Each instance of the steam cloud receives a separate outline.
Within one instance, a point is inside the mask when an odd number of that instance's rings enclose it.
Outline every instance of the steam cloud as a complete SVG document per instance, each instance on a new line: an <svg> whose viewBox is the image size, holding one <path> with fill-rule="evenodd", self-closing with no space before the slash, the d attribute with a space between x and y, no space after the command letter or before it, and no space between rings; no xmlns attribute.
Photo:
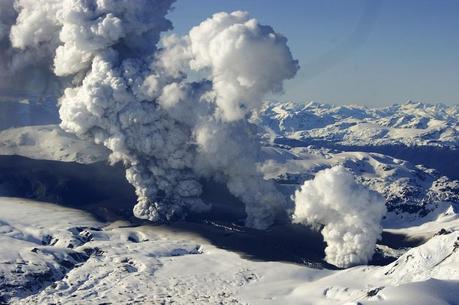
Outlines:
<svg viewBox="0 0 459 305"><path fill-rule="evenodd" d="M41 73L40 77L58 84L53 90L64 88L59 102L62 128L81 137L104 145L111 150L110 162L124 162L127 180L135 187L138 201L133 211L137 217L160 221L183 216L188 211L203 211L209 208L200 198L202 191L201 178L211 178L226 184L231 193L240 198L246 204L247 226L265 228L273 223L278 211L283 209L285 198L278 191L273 183L264 179L256 168L260 148L253 125L246 118L260 106L263 98L268 92L281 92L283 80L294 77L299 65L292 57L285 38L268 26L261 25L244 12L219 13L193 28L187 36L166 35L161 39L161 33L172 29L172 24L165 18L174 0L6 0L0 2L1 80L7 82L5 74L28 75L33 67ZM190 75L206 75L202 81L192 81Z"/></svg>
<svg viewBox="0 0 459 305"><path fill-rule="evenodd" d="M386 211L384 201L380 195L356 183L353 176L343 166L337 166L317 173L314 179L306 182L295 194L295 201L294 222L298 223L323 226L321 231L327 246L325 250L327 262L339 267L349 267L355 265L367 263L374 253L376 242L380 237L382 230L380 222Z"/></svg>

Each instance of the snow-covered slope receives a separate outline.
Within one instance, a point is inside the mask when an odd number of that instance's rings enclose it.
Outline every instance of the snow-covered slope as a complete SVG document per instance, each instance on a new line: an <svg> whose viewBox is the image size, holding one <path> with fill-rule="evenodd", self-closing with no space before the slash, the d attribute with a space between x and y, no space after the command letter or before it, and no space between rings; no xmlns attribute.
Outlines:
<svg viewBox="0 0 459 305"><path fill-rule="evenodd" d="M304 104L289 102L289 103L268 105L258 114L259 124L272 130L279 136L305 141L324 141L347 146L390 145L400 144L410 146L459 147L459 106L448 106L441 104L432 105L414 102L409 102L381 108L369 108L362 106L337 106L312 102Z"/></svg>
<svg viewBox="0 0 459 305"><path fill-rule="evenodd" d="M100 304L104 303L125 304L135 303L148 304L169 304L174 300L180 304L241 304L233 301L232 291L256 278L246 266L229 266L231 254L226 258L207 245L205 251L196 237L170 232L159 227L132 227L127 223L101 223L95 220L89 215L79 211L48 204L14 199L0 199L1 244L11 246L0 248L0 300L9 301L13 304ZM187 256L202 256L206 250L206 258L187 258ZM209 271L208 265L214 266Z"/></svg>
<svg viewBox="0 0 459 305"><path fill-rule="evenodd" d="M10 198L0 198L0 303L19 304L241 304L396 304L400 305L423 304L454 304L459 296L457 267L459 251L457 251L458 233L438 235L423 245L408 251L393 263L387 266L362 266L344 270L313 269L305 266L279 262L252 261L242 257L236 253L215 247L209 240L188 231L166 226L135 226L123 221L111 222L99 222L87 213L46 203Z"/></svg>
<svg viewBox="0 0 459 305"><path fill-rule="evenodd" d="M435 236L426 243L418 247L411 249L400 257L394 262L382 269L383 274L394 278L394 284L406 283L416 281L426 280L430 278L443 279L452 279L457 278L459 272L458 268L459 260L459 231L447 232Z"/></svg>
<svg viewBox="0 0 459 305"><path fill-rule="evenodd" d="M88 141L84 141L71 134L66 133L56 125L39 125L37 126L30 126L15 128L11 128L0 132L0 155L17 155L34 159L84 163L91 163L107 159L108 153L104 147L93 144Z"/></svg>

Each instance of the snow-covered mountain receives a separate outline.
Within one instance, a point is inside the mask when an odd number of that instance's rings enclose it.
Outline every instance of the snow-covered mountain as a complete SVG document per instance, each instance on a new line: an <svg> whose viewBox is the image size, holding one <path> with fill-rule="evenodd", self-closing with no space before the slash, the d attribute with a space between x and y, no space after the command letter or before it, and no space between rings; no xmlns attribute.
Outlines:
<svg viewBox="0 0 459 305"><path fill-rule="evenodd" d="M369 108L362 106L338 106L313 102L303 104L290 102L282 104L269 104L258 113L259 124L273 131L278 136L309 142L318 142L323 141L348 146L388 145L425 146L447 147L458 148L459 144L459 105L449 106L441 104L426 104L408 101L407 103L378 108Z"/></svg>
<svg viewBox="0 0 459 305"><path fill-rule="evenodd" d="M379 193L384 197L388 213L383 221L383 236L369 265L337 270L323 261L324 243L318 232L299 231L298 227L280 224L264 232L243 228L239 205L219 189L204 185L204 199L216 207L207 214L170 225L156 226L130 218L135 197L120 168L107 166L107 150L63 132L57 125L40 125L6 129L0 133L0 197L0 212L0 244L5 246L0 247L0 304L315 304L455 304L459 282L458 260L459 202L459 181L443 175L441 171L392 156L368 151L344 151L345 145L338 147L311 145L303 138L297 143L265 140L259 166L266 179L273 179L288 197L306 180L312 179L318 171L338 165L345 166L355 177L358 182ZM295 138L297 128L311 131L325 121L312 118L299 119L291 132L286 131L287 115L276 124L262 116L264 125L274 130L278 139ZM318 117L322 107L330 123L337 118L329 113L354 113L346 119L364 122L370 112L375 118L380 112L360 107L344 107L340 110L324 105L310 104ZM423 112L431 112L435 120L457 127L457 107L438 106L441 115L435 113L434 106L425 106ZM455 147L457 140L448 142L442 141L411 142L417 145L447 149ZM373 145L371 135L362 135L362 145ZM415 103L394 108L416 109ZM416 130L423 128L403 126L399 129ZM387 136L384 141L401 144ZM42 202L27 200L10 196L34 199Z"/></svg>

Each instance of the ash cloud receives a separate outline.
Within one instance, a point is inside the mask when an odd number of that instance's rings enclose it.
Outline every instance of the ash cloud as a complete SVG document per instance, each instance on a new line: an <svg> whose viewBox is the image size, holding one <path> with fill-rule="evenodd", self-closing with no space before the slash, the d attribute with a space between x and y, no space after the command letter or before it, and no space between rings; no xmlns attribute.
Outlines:
<svg viewBox="0 0 459 305"><path fill-rule="evenodd" d="M133 212L136 216L154 221L163 221L183 216L189 211L204 211L210 207L199 198L202 192L200 178L211 178L226 184L230 191L246 204L247 226L265 228L273 223L278 212L284 210L286 200L273 183L264 179L257 167L260 148L254 127L247 118L261 105L263 97L268 93L281 91L283 81L293 77L298 69L298 63L292 57L285 38L268 26L261 25L245 12L218 13L196 26L184 37L169 35L160 38L162 33L172 29L172 25L166 16L174 1L170 0L14 0L6 0L1 3L0 38L2 42L2 55L1 69L4 76L14 72L25 77L32 68L40 72L39 79L45 79L45 90L49 89L48 82L60 84L52 88L62 95L59 101L61 126L64 130L107 147L112 152L110 158L111 163L122 162L125 166L127 179L135 188L138 200ZM203 80L193 82L188 75L197 72L205 76ZM17 85L11 82L7 85L13 88Z"/></svg>
<svg viewBox="0 0 459 305"><path fill-rule="evenodd" d="M367 263L373 255L377 241L380 237L382 230L380 222L386 210L383 198L378 194L355 182L353 175L340 165L332 168L318 172L313 180L306 181L301 188L295 194L295 206L293 221L297 223L322 227L321 232L327 245L325 250L326 256L326 261L336 266L343 268Z"/></svg>

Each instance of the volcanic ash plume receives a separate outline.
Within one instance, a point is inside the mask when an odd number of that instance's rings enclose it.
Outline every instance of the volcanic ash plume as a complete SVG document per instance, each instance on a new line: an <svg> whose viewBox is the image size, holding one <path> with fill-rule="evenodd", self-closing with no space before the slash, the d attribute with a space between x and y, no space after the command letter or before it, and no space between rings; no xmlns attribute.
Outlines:
<svg viewBox="0 0 459 305"><path fill-rule="evenodd" d="M127 179L135 188L139 200L133 211L136 216L154 221L162 221L185 215L187 211L203 211L209 208L200 198L202 191L201 178L213 179L227 185L229 191L245 203L247 215L246 225L262 229L272 224L278 211L283 209L285 199L278 191L273 183L265 180L256 168L260 147L253 127L246 118L261 105L263 97L268 93L281 91L283 81L295 76L298 66L286 44L287 40L268 26L261 25L244 12L219 13L193 28L187 36L166 35L160 40L161 33L171 29L173 25L165 18L174 0L16 0L7 2L10 10L13 3L14 13L6 14L0 22L0 38L9 37L5 52L10 55L9 60L28 65L29 54L36 54L45 59L50 58L48 68L67 85L60 100L61 127L65 130L105 146L111 150L111 162L122 162L125 166ZM192 81L195 75L203 76L202 80ZM5 37L5 29L10 32Z"/></svg>
<svg viewBox="0 0 459 305"><path fill-rule="evenodd" d="M326 261L339 267L349 267L355 265L367 263L374 253L376 242L380 237L382 230L380 222L386 211L384 201L378 194L356 183L353 176L342 165L318 172L314 179L306 182L295 194L295 201L294 222L316 226L324 226L321 231L327 246L325 250L326 256Z"/></svg>

